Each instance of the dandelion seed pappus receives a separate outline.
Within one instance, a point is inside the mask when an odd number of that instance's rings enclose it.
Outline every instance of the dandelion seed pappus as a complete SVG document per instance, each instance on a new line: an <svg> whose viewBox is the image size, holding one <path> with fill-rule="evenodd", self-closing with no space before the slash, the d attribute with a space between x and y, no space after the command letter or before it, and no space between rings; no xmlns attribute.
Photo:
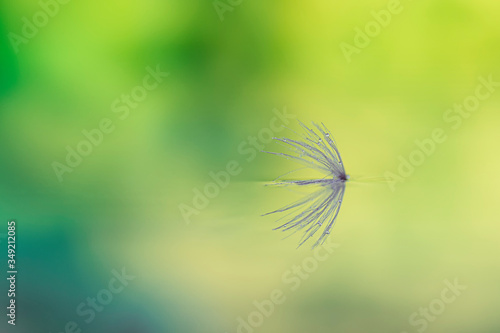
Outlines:
<svg viewBox="0 0 500 333"><path fill-rule="evenodd" d="M323 229L313 248L324 243L325 239L329 236L338 216L344 198L346 183L351 177L346 174L343 162L338 149L330 131L323 124L319 125L313 123L313 129L299 122L304 134L297 134L303 139L297 140L286 138L273 138L279 143L283 144L291 153L265 152L271 154L281 156L298 162L308 168L316 170L323 174L323 178L304 180L280 180L285 176L295 171L290 172L277 178L272 185L283 186L301 186L316 187L315 191L301 199L279 209L265 214L286 213L279 221L285 222L274 230L290 231L292 235L299 231L303 231L303 236L300 242L299 247L316 234L318 230Z"/></svg>

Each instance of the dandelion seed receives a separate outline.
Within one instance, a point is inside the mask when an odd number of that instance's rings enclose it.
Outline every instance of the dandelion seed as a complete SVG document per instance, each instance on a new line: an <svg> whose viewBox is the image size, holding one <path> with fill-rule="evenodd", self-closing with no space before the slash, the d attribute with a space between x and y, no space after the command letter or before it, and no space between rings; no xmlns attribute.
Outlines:
<svg viewBox="0 0 500 333"><path fill-rule="evenodd" d="M324 243L335 223L344 197L346 183L350 177L346 174L342 159L329 130L322 123L321 126L314 123L312 129L299 122L304 132L301 136L303 140L296 140L285 138L273 138L277 141L282 143L299 156L291 154L267 152L271 154L283 156L288 159L294 160L309 168L316 170L324 174L324 178L308 180L278 180L289 173L279 177L275 180L274 185L287 186L313 186L318 187L315 191L305 197L282 208L265 214L288 213L278 220L286 222L273 230L292 231L292 235L299 231L303 231L303 236L300 242L299 247L312 237L323 227L319 237L314 244L313 248Z"/></svg>

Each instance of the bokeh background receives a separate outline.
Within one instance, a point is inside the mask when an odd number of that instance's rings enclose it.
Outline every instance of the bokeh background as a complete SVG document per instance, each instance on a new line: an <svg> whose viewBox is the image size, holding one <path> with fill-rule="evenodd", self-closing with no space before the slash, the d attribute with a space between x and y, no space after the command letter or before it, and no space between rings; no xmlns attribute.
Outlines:
<svg viewBox="0 0 500 333"><path fill-rule="evenodd" d="M353 44L354 29L374 20L369 12L386 8L388 1L244 1L220 17L211 1L149 0L69 1L16 53L8 33L21 34L24 17L31 19L41 8L38 1L1 1L0 21L0 232L5 236L9 219L17 221L17 324L14 328L1 319L2 332L63 332L67 323L74 320L84 332L368 332L418 332L409 322L410 315L440 296L446 279L467 285L467 289L424 330L428 332L499 332L500 231L498 205L499 191L500 90L494 94L454 132L443 120L443 112L473 93L479 76L500 78L500 3L496 1L426 0L402 2L404 10L349 63L338 46L343 42ZM444 128L449 138L393 192L385 183L350 183L332 238L341 246L292 292L281 276L313 254L308 246L296 250L298 238L283 239L273 216L259 216L300 197L300 193L262 185L297 166L291 161L260 153L250 162L237 150L240 144L270 125L274 109L285 109L303 122L323 122L335 136L350 175L376 177L398 170L398 156L407 157L415 148L415 140L428 138L434 128ZM84 138L81 131L95 129L103 118L112 119L116 128L60 183L51 163L65 161L67 145L74 148ZM239 161L242 171L187 224L178 205L191 204L194 192L210 181L209 172L223 171L230 160ZM107 286L113 271L123 269L136 278L88 324L75 311L78 305ZM112 102L142 83L148 65L171 73L123 122L111 108ZM260 326L250 330L238 327L237 317L245 318L255 310L253 302L268 299L274 289L284 290L286 298ZM0 271L7 271L6 239L1 237ZM7 284L1 279L2 306L7 305ZM265 149L281 149L270 144Z"/></svg>

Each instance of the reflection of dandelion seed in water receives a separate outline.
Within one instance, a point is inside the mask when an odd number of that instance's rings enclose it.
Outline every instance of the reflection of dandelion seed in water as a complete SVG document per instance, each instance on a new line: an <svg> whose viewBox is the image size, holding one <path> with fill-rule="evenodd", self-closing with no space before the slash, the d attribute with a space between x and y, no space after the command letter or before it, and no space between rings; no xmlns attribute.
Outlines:
<svg viewBox="0 0 500 333"><path fill-rule="evenodd" d="M324 178L308 180L279 180L282 176L276 179L274 185L288 186L292 185L299 186L315 186L319 188L304 198L275 211L265 214L282 213L288 213L277 221L286 222L274 230L293 231L292 234L298 231L305 231L299 245L300 246L310 238L315 235L318 230L322 229L321 234L313 247L322 244L329 235L339 213L345 190L346 183L350 177L345 172L344 166L339 152L329 130L324 125L320 126L313 123L315 129L308 128L305 124L300 123L305 132L302 136L303 140L295 140L284 138L273 138L286 145L291 152L290 154L268 152L272 154L279 155L299 162L309 168L319 171L325 175Z"/></svg>

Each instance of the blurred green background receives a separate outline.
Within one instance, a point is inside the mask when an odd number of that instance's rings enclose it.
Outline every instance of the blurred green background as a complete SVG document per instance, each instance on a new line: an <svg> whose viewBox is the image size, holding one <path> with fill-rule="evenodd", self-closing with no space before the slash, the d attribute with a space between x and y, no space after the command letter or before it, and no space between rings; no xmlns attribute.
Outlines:
<svg viewBox="0 0 500 333"><path fill-rule="evenodd" d="M364 28L373 18L371 11L386 9L390 1L244 1L219 14L212 1L130 0L50 2L46 23L38 1L0 2L0 233L7 234L7 220L17 221L17 327L1 322L2 332L63 332L68 322L75 321L83 332L418 332L499 332L500 231L498 207L499 189L500 91L492 94L456 131L443 121L443 112L475 92L479 76L500 78L500 3L496 1L402 1L403 10L348 63L340 47L342 42L354 45L355 27ZM296 251L297 237L282 241L273 216L259 216L301 197L296 192L262 186L297 165L291 161L260 153L250 161L238 151L241 144L270 126L274 109L285 110L303 122L322 122L334 133L349 175L382 177L387 171L396 172L400 156L407 157L416 148L414 141L430 137L433 128L444 128L449 138L393 192L386 184L348 183L345 199L331 239L341 245L293 291L282 276L314 254L307 245ZM192 205L194 191L212 181L208 173L222 170L235 159L242 171L186 224L179 205ZM123 269L136 278L88 323L75 311L79 304L108 286L113 270ZM103 119L110 119L115 129L59 181L52 163L65 163L68 145L74 150L85 137L81 131L97 129ZM441 296L445 281L457 279L468 288L427 326L411 324L408 317ZM171 73L121 120L112 103L142 84L149 67ZM256 309L253 301L267 300L274 289L283 290L286 300L256 327L239 327L238 316L247 319ZM21 39L26 22L37 15L40 25L32 38ZM7 271L6 238L1 238L0 271ZM3 306L7 304L7 284L3 278L0 292ZM294 136L286 129L278 135ZM267 150L282 148L265 144Z"/></svg>

